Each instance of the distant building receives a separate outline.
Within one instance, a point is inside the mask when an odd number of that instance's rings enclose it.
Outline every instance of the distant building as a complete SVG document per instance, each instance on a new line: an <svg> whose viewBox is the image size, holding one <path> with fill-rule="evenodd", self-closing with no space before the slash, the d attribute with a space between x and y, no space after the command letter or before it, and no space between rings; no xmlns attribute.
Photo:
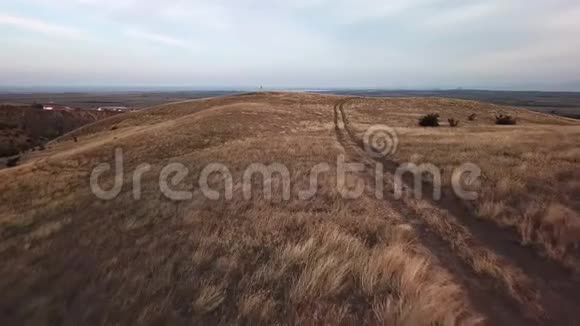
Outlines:
<svg viewBox="0 0 580 326"><path fill-rule="evenodd" d="M116 112L125 112L130 111L130 109L124 106L102 106L104 107L99 107L98 106L97 111Z"/></svg>
<svg viewBox="0 0 580 326"><path fill-rule="evenodd" d="M72 111L73 109L69 107L57 104L52 103L50 104L43 104L43 110L50 111Z"/></svg>

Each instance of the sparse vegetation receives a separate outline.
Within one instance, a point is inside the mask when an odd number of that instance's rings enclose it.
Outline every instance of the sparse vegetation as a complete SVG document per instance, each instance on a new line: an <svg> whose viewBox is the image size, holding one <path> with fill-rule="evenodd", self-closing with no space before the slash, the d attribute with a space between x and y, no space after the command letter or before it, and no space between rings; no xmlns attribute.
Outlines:
<svg viewBox="0 0 580 326"><path fill-rule="evenodd" d="M26 106L0 105L0 157L5 157L15 155L20 152L24 152L31 149L36 146L41 142L45 143L66 133L82 126L116 114L112 113L104 112L75 111L64 114L62 112L42 110L42 104L37 104L34 107Z"/></svg>
<svg viewBox="0 0 580 326"><path fill-rule="evenodd" d="M475 120L477 116L477 114L475 113L473 113L469 115L468 118L469 121L475 121Z"/></svg>
<svg viewBox="0 0 580 326"><path fill-rule="evenodd" d="M515 118L509 115L499 114L500 115L496 115L495 120L496 118L496 124L499 125L515 125L517 121L516 120Z"/></svg>
<svg viewBox="0 0 580 326"><path fill-rule="evenodd" d="M8 142L6 143L0 143L0 157L8 157L16 155L19 153L19 149L15 146L13 142Z"/></svg>
<svg viewBox="0 0 580 326"><path fill-rule="evenodd" d="M439 114L435 113L431 113L424 116L419 119L419 125L425 127L438 127L439 125Z"/></svg>
<svg viewBox="0 0 580 326"><path fill-rule="evenodd" d="M14 129L18 128L18 125L14 123L4 122L0 122L0 130L5 130Z"/></svg>
<svg viewBox="0 0 580 326"><path fill-rule="evenodd" d="M8 167L15 167L18 163L19 159L20 161L20 156L16 156L16 157L11 158L7 160L6 165Z"/></svg>
<svg viewBox="0 0 580 326"><path fill-rule="evenodd" d="M453 118L449 118L448 120L450 127L457 127L459 124L459 120L457 120Z"/></svg>

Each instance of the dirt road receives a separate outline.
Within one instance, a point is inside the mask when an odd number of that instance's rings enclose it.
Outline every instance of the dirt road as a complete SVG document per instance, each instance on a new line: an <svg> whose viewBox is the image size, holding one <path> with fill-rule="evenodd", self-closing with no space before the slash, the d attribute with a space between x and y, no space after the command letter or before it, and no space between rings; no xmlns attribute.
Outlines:
<svg viewBox="0 0 580 326"><path fill-rule="evenodd" d="M404 186L405 196L399 200L390 194L386 199L389 205L397 208L417 230L423 243L458 280L464 286L472 301L489 319L492 324L519 325L577 325L580 318L580 286L574 273L539 255L537 251L519 244L513 234L488 222L478 220L475 212L452 193L451 189L443 189L443 197L439 200L430 199L433 185L428 182L423 182L423 194L420 205L413 197L413 179L406 178ZM375 164L379 164L384 167L385 183L392 187L395 170L401 164L388 156L378 159L365 152L363 141L351 125L346 112L350 109L356 110L356 105L346 108L353 99L345 99L337 102L334 107L334 122L337 139L351 160L366 164L369 180L373 179Z"/></svg>

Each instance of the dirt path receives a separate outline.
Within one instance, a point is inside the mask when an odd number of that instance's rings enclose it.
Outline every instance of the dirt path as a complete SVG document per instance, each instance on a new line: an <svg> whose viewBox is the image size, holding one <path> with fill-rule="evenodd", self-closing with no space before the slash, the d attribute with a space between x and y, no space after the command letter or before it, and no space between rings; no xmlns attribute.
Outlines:
<svg viewBox="0 0 580 326"><path fill-rule="evenodd" d="M531 248L522 247L512 233L486 222L480 222L463 202L449 193L449 189L444 189L442 200L416 200L407 193L400 201L389 195L386 200L400 211L416 228L424 244L459 281L464 287L475 305L488 317L491 324L520 325L546 324L575 325L580 311L578 293L578 284L567 270L541 257ZM363 150L364 145L352 129L344 108L349 99L337 102L334 108L334 122L338 141L342 145L350 159L366 164L368 172L373 172L375 164L379 163L383 165L387 184L392 183L392 176L400 164L390 159L374 159ZM406 179L405 189L409 194L412 188L412 179ZM425 194L432 193L432 186L425 184L423 188ZM420 206L428 209L416 209Z"/></svg>

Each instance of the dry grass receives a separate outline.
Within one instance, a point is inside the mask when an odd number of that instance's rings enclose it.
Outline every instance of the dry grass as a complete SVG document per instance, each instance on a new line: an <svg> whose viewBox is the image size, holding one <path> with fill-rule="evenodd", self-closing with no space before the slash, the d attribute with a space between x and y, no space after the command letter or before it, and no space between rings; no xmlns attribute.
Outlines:
<svg viewBox="0 0 580 326"><path fill-rule="evenodd" d="M470 230L452 216L441 222L447 212L427 202L407 202L411 208L403 210L400 203L377 200L371 191L356 200L343 199L337 191L334 175L337 155L350 152L337 141L332 108L339 97L288 93L262 93L172 104L97 122L53 143L47 151L28 156L20 167L0 171L0 257L5 263L0 266L1 307L0 320L5 324L31 323L128 324L132 323L191 324L323 324L444 325L490 323L495 319L486 306L498 303L478 300L477 292L459 271L465 267L450 266L443 256L456 256L470 268L522 304L537 304L528 277L517 265L471 237ZM545 243L550 236L569 249L577 243L577 203L568 190L577 187L574 166L577 154L569 145L578 139L578 127L544 125L546 119L536 115L518 114L517 132L493 126L495 111L508 110L471 102L444 100L396 100L362 103L347 110L357 131L378 121L400 128L401 140L400 158L434 162L447 169L464 160L474 160L484 169L504 163L502 171L486 173L477 207L481 217L519 228L528 243ZM292 200L266 202L258 190L250 200L244 200L239 182L245 168L253 162L286 164L292 176ZM110 162L116 146L125 149L125 187L120 195L111 201L97 201L87 187L91 168L101 161ZM200 195L195 181L206 164L215 162L227 165L236 181L233 201L211 201ZM194 190L194 199L176 203L161 196L158 189L158 172L168 162L182 162L191 172L179 188ZM442 120L452 116L462 120L462 127L427 130L416 126L418 117L428 112L440 112ZM309 169L320 161L330 164L332 172L320 176L317 195L306 202L295 195L309 186ZM136 202L132 197L130 172L143 162L153 166L144 176L142 198ZM563 129L566 140L546 149L552 156L534 155L539 141ZM448 248L433 247L424 238L424 226L454 241ZM364 172L350 176L352 182L367 180ZM558 172L536 167L557 163ZM540 206L552 192L552 207ZM478 119L468 122L467 115L477 111ZM450 105L454 114L436 110ZM216 178L211 185L218 189L224 185ZM456 110L465 106L464 117ZM423 215L425 226L416 222Z"/></svg>
<svg viewBox="0 0 580 326"><path fill-rule="evenodd" d="M192 304L193 313L199 315L204 315L216 310L224 301L226 296L223 286L219 285L203 284L200 288L195 299Z"/></svg>
<svg viewBox="0 0 580 326"><path fill-rule="evenodd" d="M542 247L551 258L558 260L580 271L580 265L577 265L575 248L580 241L578 231L580 200L575 195L578 191L580 152L576 146L580 141L580 124L565 119L549 118L529 111L515 110L513 114L520 123L516 126L493 126L494 116L508 110L494 105L481 105L471 101L433 100L428 102L414 101L416 107L405 111L403 103L397 106L396 101L374 101L352 104L353 109L349 111L356 129L363 131L371 123L365 117L374 109L373 124L380 122L397 128L402 142L396 159L401 162L432 163L441 168L445 187L450 187L451 176L455 168L466 162L476 163L482 170L481 184L477 190L480 197L473 203L477 215L503 226L513 227L519 234L523 244L532 243ZM421 112L438 112L443 117L459 115L457 105L471 109L459 111L467 115L473 111L478 112L478 120L468 121L458 129L441 128L436 130L412 128L405 127L412 125L414 117ZM393 106L401 107L393 111Z"/></svg>

